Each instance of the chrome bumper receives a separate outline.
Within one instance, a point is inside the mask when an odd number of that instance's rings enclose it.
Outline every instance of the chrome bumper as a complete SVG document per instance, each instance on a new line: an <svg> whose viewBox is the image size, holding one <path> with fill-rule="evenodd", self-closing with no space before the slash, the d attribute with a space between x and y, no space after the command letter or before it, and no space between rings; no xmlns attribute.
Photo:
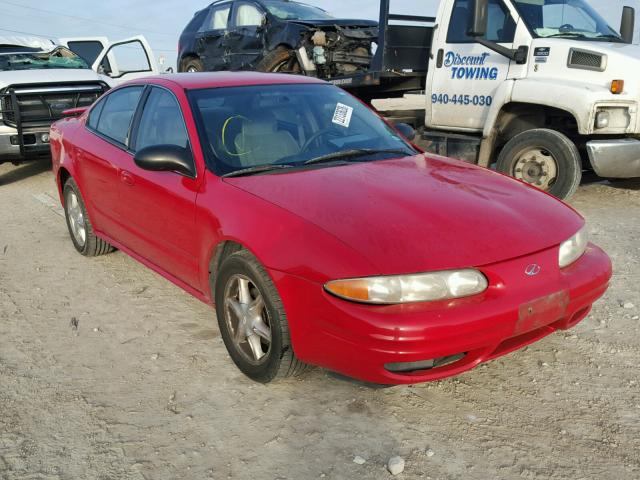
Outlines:
<svg viewBox="0 0 640 480"><path fill-rule="evenodd" d="M17 131L0 132L0 163L9 162L13 162L33 157L45 156L50 153L50 148L49 143L42 140L42 135L50 133L45 129L40 131L28 132L23 133L23 137L24 147L22 153L18 140Z"/></svg>
<svg viewBox="0 0 640 480"><path fill-rule="evenodd" d="M586 146L591 164L596 174L601 177L606 178L631 178L640 177L640 140L631 138L611 140L600 140L588 142Z"/></svg>

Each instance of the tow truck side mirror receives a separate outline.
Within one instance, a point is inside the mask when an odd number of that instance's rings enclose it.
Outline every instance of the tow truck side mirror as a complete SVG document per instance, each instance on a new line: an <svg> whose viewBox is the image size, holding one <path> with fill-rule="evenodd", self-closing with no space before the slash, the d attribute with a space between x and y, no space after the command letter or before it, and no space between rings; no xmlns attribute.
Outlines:
<svg viewBox="0 0 640 480"><path fill-rule="evenodd" d="M625 43L631 44L633 43L635 28L635 8L626 5L623 9L622 21L620 31L621 36Z"/></svg>
<svg viewBox="0 0 640 480"><path fill-rule="evenodd" d="M478 38L486 35L488 23L488 0L473 0L470 2L471 12L470 21L467 33L470 37Z"/></svg>

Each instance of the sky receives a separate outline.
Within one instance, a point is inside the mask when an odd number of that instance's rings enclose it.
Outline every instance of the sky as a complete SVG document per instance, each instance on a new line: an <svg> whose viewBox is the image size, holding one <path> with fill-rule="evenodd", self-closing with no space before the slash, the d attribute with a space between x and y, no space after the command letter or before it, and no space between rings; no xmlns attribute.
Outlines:
<svg viewBox="0 0 640 480"><path fill-rule="evenodd" d="M24 33L41 35L51 38L91 36L107 36L113 41L140 34L146 35L158 59L162 55L165 59L165 67L175 66L178 38L182 30L196 11L205 7L211 1L203 0L110 0L102 3L84 0L58 0L54 2L43 2L39 0L0 0L0 36ZM378 19L378 2L374 0L302 0L306 3L321 7L338 17ZM640 25L640 0L590 0L591 4L617 29L619 25L623 5L636 6ZM435 17L440 0L392 0L392 12Z"/></svg>

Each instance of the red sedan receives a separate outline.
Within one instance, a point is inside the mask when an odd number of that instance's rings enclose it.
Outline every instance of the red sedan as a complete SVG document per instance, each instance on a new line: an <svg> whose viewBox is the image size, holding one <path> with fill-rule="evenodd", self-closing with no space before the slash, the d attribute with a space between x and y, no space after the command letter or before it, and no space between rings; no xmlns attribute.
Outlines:
<svg viewBox="0 0 640 480"><path fill-rule="evenodd" d="M434 380L460 373L580 322L608 287L612 268L607 254L587 241L585 222L574 210L548 195L499 174L461 162L424 155L362 103L338 88L313 78L247 73L217 74L187 74L137 80L110 91L88 110L54 124L51 134L54 171L73 244L82 255L93 256L120 249L205 302L214 303L221 332L233 362L249 377L262 383L297 373L314 364L372 383L405 384Z"/></svg>

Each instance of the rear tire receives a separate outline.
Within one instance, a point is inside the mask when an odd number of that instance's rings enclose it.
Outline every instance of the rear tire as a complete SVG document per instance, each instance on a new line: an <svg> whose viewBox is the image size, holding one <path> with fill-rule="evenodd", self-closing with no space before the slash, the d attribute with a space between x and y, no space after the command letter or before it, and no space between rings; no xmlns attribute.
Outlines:
<svg viewBox="0 0 640 480"><path fill-rule="evenodd" d="M257 66L257 71L276 73L302 74L302 69L299 64L295 54L293 51L287 48L281 46L266 55L263 59Z"/></svg>
<svg viewBox="0 0 640 480"><path fill-rule="evenodd" d="M284 308L277 290L270 277L256 258L244 249L231 255L224 260L217 274L214 293L218 322L222 337L229 354L236 365L245 375L257 382L264 383L300 374L307 370L307 365L298 360L294 353L289 334L288 324Z"/></svg>
<svg viewBox="0 0 640 480"><path fill-rule="evenodd" d="M92 225L87 212L83 198L75 181L70 177L66 182L63 189L64 199L64 211L70 236L74 246L79 253L88 257L94 257L110 253L115 250L112 246L94 234Z"/></svg>
<svg viewBox="0 0 640 480"><path fill-rule="evenodd" d="M549 129L535 129L521 133L509 141L503 148L499 155L497 163L497 170L541 189L561 199L568 199L575 193L580 184L582 177L582 161L578 148L565 134Z"/></svg>
<svg viewBox="0 0 640 480"><path fill-rule="evenodd" d="M185 60L183 64L182 72L190 72L188 73L203 72L204 68L202 61L198 58L192 57Z"/></svg>

